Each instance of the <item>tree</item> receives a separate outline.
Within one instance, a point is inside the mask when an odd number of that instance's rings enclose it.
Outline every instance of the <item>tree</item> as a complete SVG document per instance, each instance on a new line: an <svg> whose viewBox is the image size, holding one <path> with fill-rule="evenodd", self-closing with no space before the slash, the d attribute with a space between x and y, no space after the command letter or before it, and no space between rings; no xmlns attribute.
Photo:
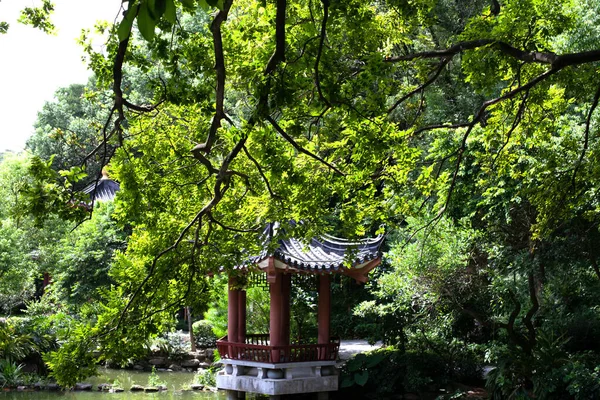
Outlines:
<svg viewBox="0 0 600 400"><path fill-rule="evenodd" d="M477 232L476 237L499 246L499 253L479 241L456 248L463 253L477 247L488 274L497 273L502 311L480 320L483 324L501 314L509 339L529 357L539 348L535 323L541 312L543 277L540 267L550 255L547 249L568 239L565 229L577 229L581 238L597 228L597 106L599 98L597 37L578 41L589 12L598 3L530 0L460 4L444 1L285 1L131 1L108 42L106 53L94 53L90 45L88 57L100 84L113 90L114 100L99 140L117 148L110 167L123 186L116 207L117 218L134 226L127 253L117 261L114 306L96 328L115 344L124 330L151 320L170 306L185 304L195 292L204 290L197 278L221 266L229 267L257 252L262 244L259 233L267 221L303 220L290 234L310 236L325 231L357 236L376 232L383 223L391 230L412 221L404 241L424 240L442 227ZM127 91L127 64L146 74L153 94L139 104ZM583 249L589 261L576 264L593 272L595 253ZM430 275L430 285L440 285L448 276L441 272ZM511 294L507 281L513 271L519 290ZM144 41L134 40L136 25ZM557 262L554 273L566 264Z"/></svg>

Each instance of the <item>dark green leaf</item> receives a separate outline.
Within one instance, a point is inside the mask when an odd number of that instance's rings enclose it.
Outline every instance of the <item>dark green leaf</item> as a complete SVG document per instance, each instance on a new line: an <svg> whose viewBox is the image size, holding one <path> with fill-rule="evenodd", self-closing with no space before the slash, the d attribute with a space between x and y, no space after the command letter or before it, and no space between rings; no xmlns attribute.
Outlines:
<svg viewBox="0 0 600 400"><path fill-rule="evenodd" d="M181 2L185 8L192 9L195 7L194 2L194 0L181 0Z"/></svg>
<svg viewBox="0 0 600 400"><path fill-rule="evenodd" d="M369 376L369 372L365 370L365 371L355 373L354 376L354 380L358 385L363 386L367 383Z"/></svg>
<svg viewBox="0 0 600 400"><path fill-rule="evenodd" d="M139 30L142 35L146 40L150 41L153 40L156 21L152 17L149 12L147 5L147 3L142 3L139 8L138 17L137 21Z"/></svg>
<svg viewBox="0 0 600 400"><path fill-rule="evenodd" d="M176 20L176 10L174 2L174 0L165 0L165 9L164 16L167 21L173 24L175 24Z"/></svg>
<svg viewBox="0 0 600 400"><path fill-rule="evenodd" d="M117 32L119 41L123 41L129 36L133 22L137 14L139 8L139 4L132 4L128 10L127 10L123 19L120 23Z"/></svg>
<svg viewBox="0 0 600 400"><path fill-rule="evenodd" d="M162 17L165 12L166 6L166 0L148 0L148 5L150 13L154 20L157 21Z"/></svg>

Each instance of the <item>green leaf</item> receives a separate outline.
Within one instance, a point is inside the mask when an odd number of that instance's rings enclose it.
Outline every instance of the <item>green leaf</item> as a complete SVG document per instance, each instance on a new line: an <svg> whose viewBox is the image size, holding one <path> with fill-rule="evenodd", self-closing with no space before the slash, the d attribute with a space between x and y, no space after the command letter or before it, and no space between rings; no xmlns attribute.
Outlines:
<svg viewBox="0 0 600 400"><path fill-rule="evenodd" d="M185 8L192 9L194 9L195 5L194 4L194 0L181 0L181 2Z"/></svg>
<svg viewBox="0 0 600 400"><path fill-rule="evenodd" d="M346 376L342 381L341 386L343 388L351 387L352 386L354 382L350 377Z"/></svg>
<svg viewBox="0 0 600 400"><path fill-rule="evenodd" d="M174 0L165 0L165 9L164 16L167 21L173 24L175 24L176 20L176 10L174 2Z"/></svg>
<svg viewBox="0 0 600 400"><path fill-rule="evenodd" d="M379 353L375 354L370 354L367 361L366 366L367 370L377 365L386 358L386 354L384 353Z"/></svg>
<svg viewBox="0 0 600 400"><path fill-rule="evenodd" d="M155 32L155 26L156 22L151 16L148 8L147 3L142 3L139 8L138 17L137 21L139 30L142 35L147 41L151 41L153 39Z"/></svg>
<svg viewBox="0 0 600 400"><path fill-rule="evenodd" d="M151 15L155 21L158 21L162 17L165 12L166 6L166 0L148 0L148 7Z"/></svg>
<svg viewBox="0 0 600 400"><path fill-rule="evenodd" d="M127 10L123 19L120 23L117 31L119 42L125 40L130 34L133 22L138 12L139 4L132 4Z"/></svg>
<svg viewBox="0 0 600 400"><path fill-rule="evenodd" d="M367 383L369 376L369 372L365 370L365 371L355 373L354 376L354 380L358 385L363 386Z"/></svg>

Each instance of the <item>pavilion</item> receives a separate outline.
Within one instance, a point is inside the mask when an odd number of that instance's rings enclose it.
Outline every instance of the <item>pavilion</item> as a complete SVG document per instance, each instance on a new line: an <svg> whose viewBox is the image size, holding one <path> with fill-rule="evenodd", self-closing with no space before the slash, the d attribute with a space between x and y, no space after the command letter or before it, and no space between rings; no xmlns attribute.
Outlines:
<svg viewBox="0 0 600 400"><path fill-rule="evenodd" d="M331 274L343 274L363 283L367 281L369 272L381 262L380 248L383 241L383 235L370 239L351 241L327 235L314 238L307 244L293 238L278 240L278 246L272 251L266 250L279 224L270 224L264 232L267 239L262 253L250 259L245 265L238 267L230 274L228 296L228 333L216 343L224 367L217 375L217 388L227 390L227 399L244 398L246 392L270 395L270 399L279 399L281 395L317 392L319 399L326 399L329 392L338 390L338 375L335 366L338 356L340 339L331 337L330 326L331 296ZM318 299L318 336L315 344L300 344L290 342L290 296L293 278L308 277L317 279ZM242 280L250 284L262 281L270 292L270 310L269 333L246 334L246 292Z"/></svg>

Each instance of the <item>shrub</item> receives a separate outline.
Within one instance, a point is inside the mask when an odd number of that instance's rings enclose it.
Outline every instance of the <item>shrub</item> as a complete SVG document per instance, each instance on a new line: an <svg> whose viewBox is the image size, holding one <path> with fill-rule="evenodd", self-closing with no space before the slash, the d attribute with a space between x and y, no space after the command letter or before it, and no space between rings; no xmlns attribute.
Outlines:
<svg viewBox="0 0 600 400"><path fill-rule="evenodd" d="M154 339L151 347L173 360L182 360L188 353L191 348L190 343L186 336L183 335L179 332L170 332L161 337Z"/></svg>
<svg viewBox="0 0 600 400"><path fill-rule="evenodd" d="M196 343L198 347L215 347L217 338L213 330L213 325L208 321L204 320L200 320L195 322L192 326L194 336Z"/></svg>
<svg viewBox="0 0 600 400"><path fill-rule="evenodd" d="M22 372L23 364L18 364L8 359L0 360L0 387L9 386L16 386L20 381L22 377Z"/></svg>

